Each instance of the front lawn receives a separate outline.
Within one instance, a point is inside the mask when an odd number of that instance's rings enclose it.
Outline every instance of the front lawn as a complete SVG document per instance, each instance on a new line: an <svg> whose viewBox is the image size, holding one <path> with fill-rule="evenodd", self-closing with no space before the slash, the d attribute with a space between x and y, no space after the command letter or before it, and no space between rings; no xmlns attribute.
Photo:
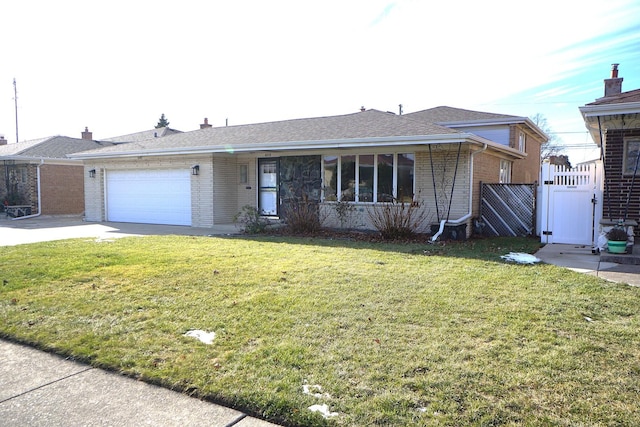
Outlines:
<svg viewBox="0 0 640 427"><path fill-rule="evenodd" d="M640 289L604 281L549 265L513 265L499 259L509 251L534 252L538 242L525 239L491 239L443 245L387 244L324 239L272 237L257 238L165 237L122 238L112 242L72 240L1 248L0 261L0 336L7 337L243 410L251 414L286 425L640 425L640 330L639 326ZM183 334L194 328L217 334L210 346ZM332 416L326 419L308 407L325 404Z"/></svg>

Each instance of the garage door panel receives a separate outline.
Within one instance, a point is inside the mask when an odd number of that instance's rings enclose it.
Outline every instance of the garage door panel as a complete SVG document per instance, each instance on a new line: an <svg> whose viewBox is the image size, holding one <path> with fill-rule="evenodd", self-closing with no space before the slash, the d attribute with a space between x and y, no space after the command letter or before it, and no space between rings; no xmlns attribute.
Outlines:
<svg viewBox="0 0 640 427"><path fill-rule="evenodd" d="M117 222L128 222L181 225L191 225L191 198L190 183L191 175L189 170L141 170L136 171L107 171L107 220Z"/></svg>

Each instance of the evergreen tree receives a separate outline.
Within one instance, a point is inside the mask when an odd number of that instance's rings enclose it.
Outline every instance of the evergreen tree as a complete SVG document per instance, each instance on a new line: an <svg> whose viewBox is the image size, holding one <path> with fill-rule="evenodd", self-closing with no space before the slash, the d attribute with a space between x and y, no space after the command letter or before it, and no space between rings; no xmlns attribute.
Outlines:
<svg viewBox="0 0 640 427"><path fill-rule="evenodd" d="M164 113L162 113L160 118L155 128L159 128L168 127L170 123L169 122L166 118Z"/></svg>

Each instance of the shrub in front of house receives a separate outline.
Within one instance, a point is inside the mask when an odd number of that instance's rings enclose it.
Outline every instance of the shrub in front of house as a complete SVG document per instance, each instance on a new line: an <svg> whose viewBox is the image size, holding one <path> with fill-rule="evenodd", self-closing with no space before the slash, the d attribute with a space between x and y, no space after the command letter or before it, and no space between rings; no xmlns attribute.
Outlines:
<svg viewBox="0 0 640 427"><path fill-rule="evenodd" d="M289 232L296 234L308 234L317 232L322 228L318 202L308 198L306 195L299 199L297 198L288 200L283 207L285 224Z"/></svg>
<svg viewBox="0 0 640 427"><path fill-rule="evenodd" d="M268 220L262 216L257 208L246 204L239 213L234 216L234 223L239 224L242 226L244 232L250 234L257 234L265 232L267 227L269 224Z"/></svg>
<svg viewBox="0 0 640 427"><path fill-rule="evenodd" d="M427 211L421 207L418 202L401 202L394 198L393 201L370 206L367 211L371 223L384 239L390 240L403 239L414 236L424 223L427 217Z"/></svg>

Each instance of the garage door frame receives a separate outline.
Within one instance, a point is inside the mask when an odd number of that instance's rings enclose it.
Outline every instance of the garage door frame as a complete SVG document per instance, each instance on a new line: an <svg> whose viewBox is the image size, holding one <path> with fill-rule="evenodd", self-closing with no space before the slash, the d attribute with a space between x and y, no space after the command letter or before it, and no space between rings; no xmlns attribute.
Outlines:
<svg viewBox="0 0 640 427"><path fill-rule="evenodd" d="M105 171L105 215L107 221L118 222L159 224L192 226L191 187L191 173L189 169L119 169Z"/></svg>

